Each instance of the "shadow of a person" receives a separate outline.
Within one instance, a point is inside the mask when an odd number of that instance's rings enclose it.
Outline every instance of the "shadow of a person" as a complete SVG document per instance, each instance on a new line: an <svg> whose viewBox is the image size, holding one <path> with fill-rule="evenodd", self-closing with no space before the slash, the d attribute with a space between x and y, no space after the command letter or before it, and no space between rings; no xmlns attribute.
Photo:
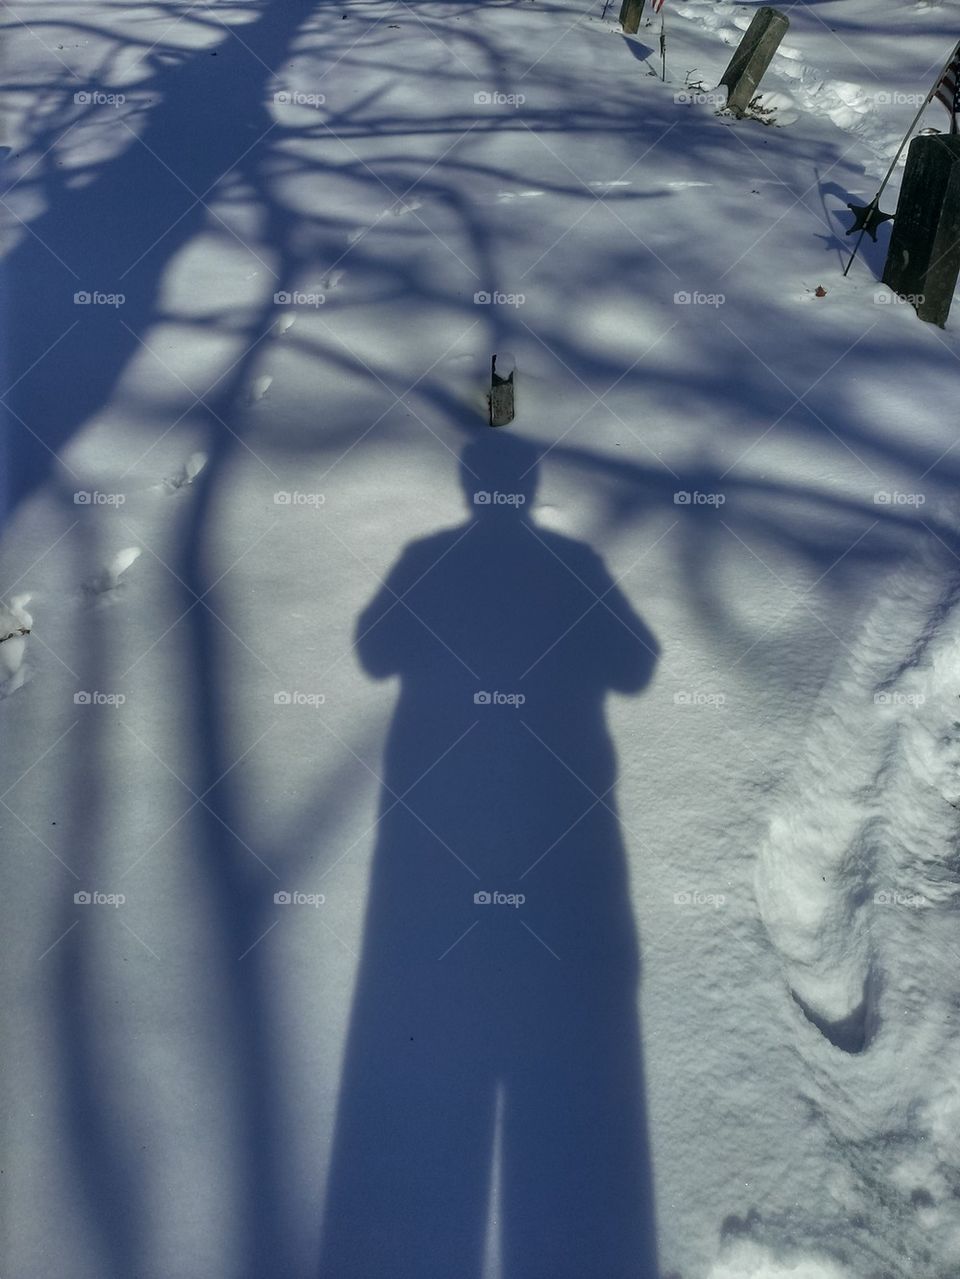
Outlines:
<svg viewBox="0 0 960 1279"><path fill-rule="evenodd" d="M324 1279L476 1279L482 1273L490 1215L500 1216L498 1248L503 1279L656 1279L656 1249L637 1014L639 957L614 794L616 763L603 712L606 692L638 693L649 681L658 655L655 641L589 546L536 525L528 514L535 491L537 452L514 437L491 432L465 448L461 476L472 516L465 524L410 544L359 621L356 648L371 676L400 676L399 700L386 748L384 781L361 958L343 1073L325 1213L321 1273Z"/></svg>

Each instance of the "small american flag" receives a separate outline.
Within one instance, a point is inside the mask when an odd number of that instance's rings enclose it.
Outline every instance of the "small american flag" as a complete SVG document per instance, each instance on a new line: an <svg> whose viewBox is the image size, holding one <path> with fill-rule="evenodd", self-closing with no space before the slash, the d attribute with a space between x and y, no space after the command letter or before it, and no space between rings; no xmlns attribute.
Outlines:
<svg viewBox="0 0 960 1279"><path fill-rule="evenodd" d="M956 135L960 130L960 123L958 123L958 113L960 113L960 44L958 44L953 57L939 80L934 92L935 98L943 104L950 116L950 133Z"/></svg>

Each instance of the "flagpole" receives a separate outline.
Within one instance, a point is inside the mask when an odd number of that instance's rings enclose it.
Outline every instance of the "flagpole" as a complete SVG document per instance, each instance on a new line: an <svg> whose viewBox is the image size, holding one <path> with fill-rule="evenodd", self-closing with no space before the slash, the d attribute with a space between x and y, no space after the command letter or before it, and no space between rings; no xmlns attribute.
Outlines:
<svg viewBox="0 0 960 1279"><path fill-rule="evenodd" d="M937 77L932 88L917 112L902 141L873 200L867 209L878 208L880 198L893 173L903 151L922 115L936 94L944 75L960 50L960 41L952 51ZM846 277L857 255L861 242L866 231L865 226L856 240L853 252L842 274Z"/></svg>
<svg viewBox="0 0 960 1279"><path fill-rule="evenodd" d="M665 69L666 47L665 22L665 16L661 7L661 22L660 45L662 64L662 80L665 84Z"/></svg>

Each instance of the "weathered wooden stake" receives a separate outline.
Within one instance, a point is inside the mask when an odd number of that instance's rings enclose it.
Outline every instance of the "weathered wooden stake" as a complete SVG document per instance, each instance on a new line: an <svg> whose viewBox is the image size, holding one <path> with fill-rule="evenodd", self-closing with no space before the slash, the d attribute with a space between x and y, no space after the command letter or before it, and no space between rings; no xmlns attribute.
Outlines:
<svg viewBox="0 0 960 1279"><path fill-rule="evenodd" d="M895 292L910 299L920 319L945 327L960 269L960 135L927 135L914 138L910 145L882 280Z"/></svg>
<svg viewBox="0 0 960 1279"><path fill-rule="evenodd" d="M771 7L763 5L755 14L720 81L728 90L726 107L740 119L755 96L758 85L789 26L788 17Z"/></svg>
<svg viewBox="0 0 960 1279"><path fill-rule="evenodd" d="M515 369L511 368L509 375L505 378L498 376L496 369L496 354L492 357L491 378L491 388L489 398L489 422L492 427L506 426L514 419L514 375Z"/></svg>
<svg viewBox="0 0 960 1279"><path fill-rule="evenodd" d="M623 0L619 17L619 21L624 32L630 34L637 34L644 7L644 0Z"/></svg>

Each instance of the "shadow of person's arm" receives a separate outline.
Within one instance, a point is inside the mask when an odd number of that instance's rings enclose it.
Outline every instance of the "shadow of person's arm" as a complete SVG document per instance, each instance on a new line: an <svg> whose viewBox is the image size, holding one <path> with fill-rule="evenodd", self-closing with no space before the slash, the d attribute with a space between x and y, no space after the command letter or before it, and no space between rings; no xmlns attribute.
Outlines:
<svg viewBox="0 0 960 1279"><path fill-rule="evenodd" d="M409 668L417 652L418 642L422 647L422 628L403 599L416 580L412 553L408 550L402 554L377 593L358 618L354 641L356 651L363 668L376 679L383 679Z"/></svg>
<svg viewBox="0 0 960 1279"><path fill-rule="evenodd" d="M605 684L614 691L634 694L643 691L651 681L660 655L660 647L656 638L633 608L626 596L610 576L602 561L596 556L593 586L599 601L592 610L594 628L601 633L598 637L598 650L603 656Z"/></svg>

